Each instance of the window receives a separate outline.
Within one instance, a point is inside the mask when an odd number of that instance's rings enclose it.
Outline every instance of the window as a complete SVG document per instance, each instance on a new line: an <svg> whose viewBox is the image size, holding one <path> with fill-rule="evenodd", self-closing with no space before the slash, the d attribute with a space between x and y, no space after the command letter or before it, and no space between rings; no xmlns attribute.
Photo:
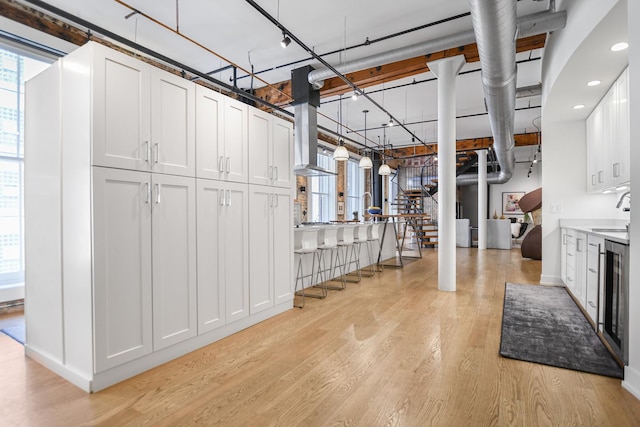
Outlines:
<svg viewBox="0 0 640 427"><path fill-rule="evenodd" d="M0 287L24 282L24 227L23 204L24 111L24 82L47 67L49 63L34 59L0 48Z"/></svg>
<svg viewBox="0 0 640 427"><path fill-rule="evenodd" d="M372 200L368 197L366 201L367 206L362 204L366 202L362 200L362 198L364 191L364 173L359 167L359 161L349 160L347 161L346 182L347 182L346 189L347 199L345 215L347 219L351 219L354 212L358 212L358 219L362 218L365 209L372 204Z"/></svg>
<svg viewBox="0 0 640 427"><path fill-rule="evenodd" d="M311 198L308 203L309 217L311 222L327 222L336 219L336 184L334 176L319 176L309 178L309 185L311 188ZM335 171L335 162L330 153L329 155L318 153L317 158L317 162L318 166L331 171Z"/></svg>

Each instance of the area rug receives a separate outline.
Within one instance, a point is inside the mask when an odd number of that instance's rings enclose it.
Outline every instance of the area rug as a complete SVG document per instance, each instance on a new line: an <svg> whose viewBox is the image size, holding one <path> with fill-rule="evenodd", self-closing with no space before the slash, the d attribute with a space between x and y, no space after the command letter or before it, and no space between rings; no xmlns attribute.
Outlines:
<svg viewBox="0 0 640 427"><path fill-rule="evenodd" d="M0 333L1 332L8 336L12 338L16 341L24 345L25 337L25 329L23 325L20 326L10 326L0 329Z"/></svg>
<svg viewBox="0 0 640 427"><path fill-rule="evenodd" d="M615 361L598 337L590 324L564 287L527 285L506 283L505 292L500 354L505 357L607 376L623 379L623 371Z"/></svg>

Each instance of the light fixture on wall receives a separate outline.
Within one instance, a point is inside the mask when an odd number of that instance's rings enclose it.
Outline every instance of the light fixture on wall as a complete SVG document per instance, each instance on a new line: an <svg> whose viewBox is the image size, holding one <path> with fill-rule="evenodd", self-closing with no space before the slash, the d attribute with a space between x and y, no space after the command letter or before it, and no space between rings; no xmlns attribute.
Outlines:
<svg viewBox="0 0 640 427"><path fill-rule="evenodd" d="M338 146L333 154L333 159L337 161L345 161L349 159L349 155L348 151L344 145L344 140L342 136L342 95L340 95L339 112L339 135Z"/></svg>
<svg viewBox="0 0 640 427"><path fill-rule="evenodd" d="M378 174L382 176L386 176L390 175L391 171L389 166L386 163L385 155L386 135L386 127L388 126L387 122L382 124L383 130L383 135L382 152L383 157L381 166L379 167Z"/></svg>
<svg viewBox="0 0 640 427"><path fill-rule="evenodd" d="M367 139L367 114L370 110L363 110L364 115L365 119L364 126L364 141L365 145L364 154L359 163L359 168L364 169L371 169L373 166L371 158L368 156Z"/></svg>

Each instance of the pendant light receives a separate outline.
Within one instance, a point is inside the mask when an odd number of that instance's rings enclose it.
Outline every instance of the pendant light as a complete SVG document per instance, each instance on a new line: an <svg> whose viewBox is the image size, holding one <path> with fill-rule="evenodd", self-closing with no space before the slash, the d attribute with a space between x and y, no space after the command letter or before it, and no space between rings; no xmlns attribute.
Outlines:
<svg viewBox="0 0 640 427"><path fill-rule="evenodd" d="M339 114L339 124L340 128L338 146L333 154L333 159L337 161L345 161L349 159L349 155L348 151L344 145L344 140L342 137L342 95L340 95Z"/></svg>
<svg viewBox="0 0 640 427"><path fill-rule="evenodd" d="M382 124L383 128L383 142L382 146L383 156L383 162L381 166L379 167L378 174L382 176L386 176L390 175L391 171L389 166L386 164L385 160L385 156L386 134L386 129L387 125L388 124L384 123Z"/></svg>
<svg viewBox="0 0 640 427"><path fill-rule="evenodd" d="M367 129L367 121L366 117L368 112L370 111L367 110L363 110L365 117L364 142L365 144L364 155L361 159L359 163L359 168L364 169L371 169L373 166L371 158L368 156L367 139L366 135Z"/></svg>

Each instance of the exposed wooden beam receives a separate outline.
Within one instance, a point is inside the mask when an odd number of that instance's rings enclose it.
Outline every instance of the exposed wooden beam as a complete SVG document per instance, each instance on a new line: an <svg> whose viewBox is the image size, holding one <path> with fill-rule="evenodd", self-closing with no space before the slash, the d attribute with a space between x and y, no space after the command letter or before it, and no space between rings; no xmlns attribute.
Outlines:
<svg viewBox="0 0 640 427"><path fill-rule="evenodd" d="M470 63L479 62L478 46L474 43L463 46L388 64L347 74L348 79L362 89L402 78L408 77L429 71L426 62L439 59L464 54L466 61ZM268 87L257 89L255 94L261 98L273 104L281 106L288 104L291 100L289 96L291 92L291 81L285 81L273 85L285 94ZM339 77L334 77L326 80L320 93L321 97L325 97L347 93L353 90ZM522 52L543 48L546 40L546 34L528 37L517 40L516 45L516 52Z"/></svg>

